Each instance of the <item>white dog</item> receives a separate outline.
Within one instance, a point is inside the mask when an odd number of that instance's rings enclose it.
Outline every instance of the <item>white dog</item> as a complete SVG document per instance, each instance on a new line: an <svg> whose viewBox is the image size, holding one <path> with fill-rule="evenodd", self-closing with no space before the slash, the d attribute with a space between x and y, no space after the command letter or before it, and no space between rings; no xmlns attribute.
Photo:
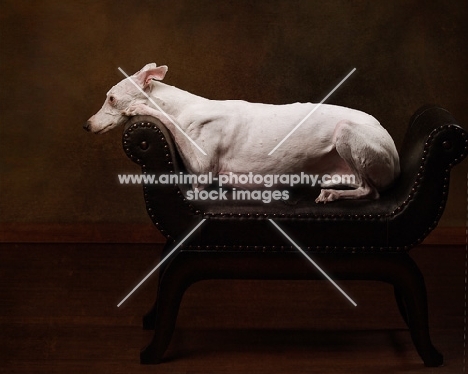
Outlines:
<svg viewBox="0 0 468 374"><path fill-rule="evenodd" d="M304 172L317 175L354 175L356 183L340 190L338 186L326 185L315 202L326 202L339 199L378 198L379 192L389 187L400 173L398 153L391 137L375 118L363 112L343 107L322 104L274 153L269 154L287 134L319 104L297 103L285 105L270 105L234 100L220 101L205 99L161 82L169 68L152 63L110 89L105 102L100 111L90 118L85 126L86 130L101 134L126 122L129 116L148 115L156 117L166 126L173 136L187 170L194 174L246 174L250 173L263 175L272 174L278 175ZM176 124L208 155L204 155L176 126ZM161 110L156 109L148 98L152 99Z"/></svg>

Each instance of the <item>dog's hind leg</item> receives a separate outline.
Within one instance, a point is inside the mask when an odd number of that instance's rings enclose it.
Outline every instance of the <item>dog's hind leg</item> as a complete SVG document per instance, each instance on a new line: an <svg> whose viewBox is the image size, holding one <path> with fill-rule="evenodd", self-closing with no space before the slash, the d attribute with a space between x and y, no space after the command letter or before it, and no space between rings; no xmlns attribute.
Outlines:
<svg viewBox="0 0 468 374"><path fill-rule="evenodd" d="M384 128L370 124L357 124L347 121L343 121L338 123L334 133L334 142L336 150L340 157L354 174L357 185L357 188L351 189L333 189L327 188L322 190L316 201L324 203L340 199L375 199L379 198L379 190L388 187L393 181L399 170L398 158L393 141Z"/></svg>
<svg viewBox="0 0 468 374"><path fill-rule="evenodd" d="M378 191L374 187L370 185L364 180L361 185L357 188L348 190L330 189L322 189L320 195L316 198L315 202L318 203L322 202L324 203L333 201L341 199L378 199L379 195Z"/></svg>

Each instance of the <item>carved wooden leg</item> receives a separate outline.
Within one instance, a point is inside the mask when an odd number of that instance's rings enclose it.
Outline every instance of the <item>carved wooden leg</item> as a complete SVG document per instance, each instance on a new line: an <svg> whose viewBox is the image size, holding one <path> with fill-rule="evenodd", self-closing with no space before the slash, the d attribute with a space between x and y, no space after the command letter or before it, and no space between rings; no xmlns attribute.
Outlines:
<svg viewBox="0 0 468 374"><path fill-rule="evenodd" d="M142 319L143 329L146 330L154 330L155 328L156 314L157 300L157 298L155 302L149 311L144 315Z"/></svg>
<svg viewBox="0 0 468 374"><path fill-rule="evenodd" d="M157 299L159 294L159 290L155 302L149 311L144 315L142 319L143 325L143 330L154 330L155 328L156 315ZM174 245L172 241L168 241L163 248L162 253L160 258L161 260L172 250ZM161 282L161 278L163 274L167 264L165 261L158 270L158 278L159 276L158 289Z"/></svg>
<svg viewBox="0 0 468 374"><path fill-rule="evenodd" d="M174 331L180 304L183 295L188 286L193 283L190 273L187 268L182 255L178 254L174 260L168 262L160 278L158 293L155 305L152 310L149 318L154 327L155 332L152 341L140 352L140 362L143 364L155 364L161 362L164 354L168 347Z"/></svg>
<svg viewBox="0 0 468 374"><path fill-rule="evenodd" d="M425 365L431 367L439 366L443 364L443 357L432 344L429 332L428 315L427 296L425 284L423 276L417 266L411 258L407 256L405 266L402 266L394 285L397 295L401 295L401 301L407 316L407 321L413 342Z"/></svg>
<svg viewBox="0 0 468 374"><path fill-rule="evenodd" d="M338 255L334 258L330 257L329 262L325 263L327 269L333 270L336 278L342 279L378 280L390 283L394 287L396 299L400 312L408 325L413 343L416 349L426 366L435 367L443 364L443 357L432 344L429 332L427 296L424 278L418 267L407 253L402 254L350 255Z"/></svg>
<svg viewBox="0 0 468 374"><path fill-rule="evenodd" d="M398 290L398 289L394 287L394 293L396 302L400 313L407 326L409 327L407 312L405 303L402 295Z"/></svg>

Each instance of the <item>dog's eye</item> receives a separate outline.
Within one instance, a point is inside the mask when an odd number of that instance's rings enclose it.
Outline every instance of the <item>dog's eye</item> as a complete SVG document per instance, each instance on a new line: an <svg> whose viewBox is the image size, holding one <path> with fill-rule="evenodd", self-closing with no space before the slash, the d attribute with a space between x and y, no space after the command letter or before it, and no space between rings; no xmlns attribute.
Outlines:
<svg viewBox="0 0 468 374"><path fill-rule="evenodd" d="M110 96L109 98L109 102L112 103L116 102L115 101L115 100L114 96Z"/></svg>

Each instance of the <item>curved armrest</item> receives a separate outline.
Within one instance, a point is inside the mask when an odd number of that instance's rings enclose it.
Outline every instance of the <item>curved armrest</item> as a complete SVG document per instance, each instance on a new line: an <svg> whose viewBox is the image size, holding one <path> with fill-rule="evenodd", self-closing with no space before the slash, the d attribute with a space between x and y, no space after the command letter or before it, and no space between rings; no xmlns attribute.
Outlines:
<svg viewBox="0 0 468 374"><path fill-rule="evenodd" d="M185 173L185 169L175 144L170 133L158 119L148 116L136 116L130 118L125 127L123 137L123 148L129 158L142 167L142 173L148 175L169 175L181 172ZM179 186L171 184L153 184L143 184L144 195L147 211L155 225L167 239L171 240L182 235L195 226L201 219L199 212L195 210L193 206L188 204Z"/></svg>
<svg viewBox="0 0 468 374"><path fill-rule="evenodd" d="M396 241L400 233L408 237L404 242L419 243L435 228L444 210L449 189L450 170L455 165L463 160L468 152L468 134L457 122L449 112L437 106L423 106L412 117L400 151L401 174L392 193L401 197L407 196L392 214L392 218L389 222L389 237Z"/></svg>
<svg viewBox="0 0 468 374"><path fill-rule="evenodd" d="M417 111L411 118L400 152L401 169L403 178L410 175L416 176L421 165L421 161L425 161L428 158L430 169L425 168L424 172L430 177L433 170L450 168L463 160L467 154L467 150L468 140L466 131L462 128L451 114L444 109L436 106L424 106Z"/></svg>

